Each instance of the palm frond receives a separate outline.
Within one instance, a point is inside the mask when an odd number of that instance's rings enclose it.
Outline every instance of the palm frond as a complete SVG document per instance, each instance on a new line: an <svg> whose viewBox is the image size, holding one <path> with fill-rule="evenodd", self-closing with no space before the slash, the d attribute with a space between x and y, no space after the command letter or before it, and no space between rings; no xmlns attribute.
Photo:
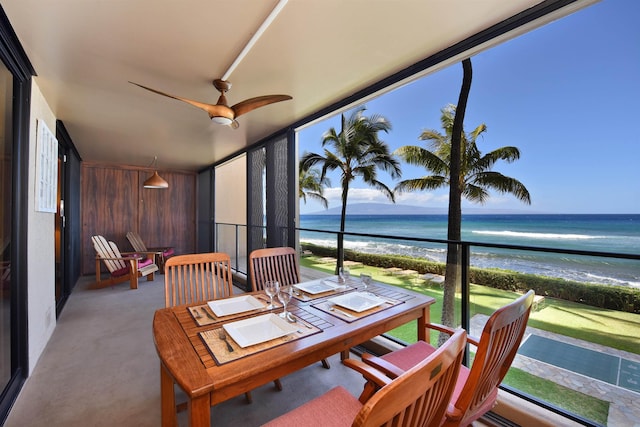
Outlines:
<svg viewBox="0 0 640 427"><path fill-rule="evenodd" d="M469 139L473 141L474 141L482 134L487 131L487 125L483 123L478 126L472 131L469 134Z"/></svg>
<svg viewBox="0 0 640 427"><path fill-rule="evenodd" d="M492 169L495 164L500 160L503 160L509 163L511 163L520 158L520 152L518 148L510 146L505 146L492 151L486 154L481 158L480 158L476 164L476 169L479 171Z"/></svg>
<svg viewBox="0 0 640 427"><path fill-rule="evenodd" d="M381 191L386 195L388 199L395 203L395 195L394 191L385 184L382 182L377 180L373 180L367 183L369 184L369 185Z"/></svg>
<svg viewBox="0 0 640 427"><path fill-rule="evenodd" d="M432 175L419 178L410 179L404 180L398 183L395 188L395 191L400 193L405 192L432 190L438 189L448 184L448 178L443 176Z"/></svg>
<svg viewBox="0 0 640 427"><path fill-rule="evenodd" d="M489 197L489 193L482 186L478 186L473 184L467 184L462 191L462 195L468 200L474 203L484 204Z"/></svg>
<svg viewBox="0 0 640 427"><path fill-rule="evenodd" d="M504 175L498 172L492 171L488 171L477 174L474 178L474 182L476 185L480 185L484 187L493 189L501 193L510 193L520 200L528 204L531 204L530 194L524 185L516 179Z"/></svg>
<svg viewBox="0 0 640 427"><path fill-rule="evenodd" d="M409 164L423 167L427 170L439 175L444 175L448 174L449 168L448 162L432 152L421 147L415 146L404 146L397 149L394 153L397 155Z"/></svg>
<svg viewBox="0 0 640 427"><path fill-rule="evenodd" d="M310 192L311 193L306 193L309 197L310 198L320 202L326 210L327 208L328 210L328 201L322 194ZM306 198L304 198L304 201L306 205Z"/></svg>

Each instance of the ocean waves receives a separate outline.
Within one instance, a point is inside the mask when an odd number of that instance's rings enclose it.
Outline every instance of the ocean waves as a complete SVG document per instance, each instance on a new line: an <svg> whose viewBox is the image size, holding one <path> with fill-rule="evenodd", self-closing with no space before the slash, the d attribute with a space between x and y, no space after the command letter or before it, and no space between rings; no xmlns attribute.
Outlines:
<svg viewBox="0 0 640 427"><path fill-rule="evenodd" d="M640 253L640 215L476 215L463 221L463 240L471 242L599 252ZM640 287L640 261L546 252L504 249L480 246L471 244L471 265L480 268L494 268L588 283L604 284L613 286ZM401 237L433 239L445 239L447 227L446 216L348 216L347 221L347 231L366 234L386 235L390 238L345 236L345 248L365 253L405 255L437 262L446 262L446 244L402 240ZM302 216L300 227L336 231L340 216L315 216L308 222ZM300 240L322 246L336 247L336 235L300 231Z"/></svg>
<svg viewBox="0 0 640 427"><path fill-rule="evenodd" d="M550 233L528 232L521 232L505 230L501 231L473 230L472 229L471 234L494 236L501 236L521 238L531 239L558 240L558 239L575 240L605 239L611 237L595 235L575 234Z"/></svg>

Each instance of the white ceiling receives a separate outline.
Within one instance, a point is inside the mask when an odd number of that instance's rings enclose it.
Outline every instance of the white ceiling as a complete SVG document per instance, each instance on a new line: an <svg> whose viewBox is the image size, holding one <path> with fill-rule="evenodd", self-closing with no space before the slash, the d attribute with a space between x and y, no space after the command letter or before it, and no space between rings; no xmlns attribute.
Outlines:
<svg viewBox="0 0 640 427"><path fill-rule="evenodd" d="M251 97L274 94L289 94L294 99L254 110L239 118L240 128L235 130L211 123L206 113L185 103L151 93L128 83L132 81L172 94L215 105L219 94L211 84L212 80L222 76L279 1L272 0L2 0L2 5L37 74L35 80L57 118L62 120L83 160L103 163L148 166L157 154L159 169L196 170L223 158L420 61L520 12L538 4L541 0L289 0L272 23L227 79L234 84L227 96L230 105Z"/></svg>

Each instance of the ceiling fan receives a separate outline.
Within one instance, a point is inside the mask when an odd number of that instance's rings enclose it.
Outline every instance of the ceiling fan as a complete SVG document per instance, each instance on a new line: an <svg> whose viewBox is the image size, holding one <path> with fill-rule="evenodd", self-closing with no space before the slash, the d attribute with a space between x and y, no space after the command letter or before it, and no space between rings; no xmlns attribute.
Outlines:
<svg viewBox="0 0 640 427"><path fill-rule="evenodd" d="M236 118L257 108L265 106L274 103L292 99L292 97L287 95L267 95L247 99L229 107L226 99L225 94L231 87L231 83L221 79L215 79L212 84L221 94L216 104L208 104L172 95L139 84L132 82L128 82L130 83L157 94L185 102L203 110L207 112L212 121L216 123L229 126L234 129L238 128L239 124L236 120Z"/></svg>

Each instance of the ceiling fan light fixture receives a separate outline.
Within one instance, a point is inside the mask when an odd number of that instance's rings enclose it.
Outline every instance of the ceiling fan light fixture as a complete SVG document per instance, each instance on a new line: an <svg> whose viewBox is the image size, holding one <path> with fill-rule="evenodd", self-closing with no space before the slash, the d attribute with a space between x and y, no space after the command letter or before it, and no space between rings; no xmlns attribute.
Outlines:
<svg viewBox="0 0 640 427"><path fill-rule="evenodd" d="M214 116L212 117L211 118L212 122L223 125L230 125L233 121L233 120L227 117L219 116Z"/></svg>

